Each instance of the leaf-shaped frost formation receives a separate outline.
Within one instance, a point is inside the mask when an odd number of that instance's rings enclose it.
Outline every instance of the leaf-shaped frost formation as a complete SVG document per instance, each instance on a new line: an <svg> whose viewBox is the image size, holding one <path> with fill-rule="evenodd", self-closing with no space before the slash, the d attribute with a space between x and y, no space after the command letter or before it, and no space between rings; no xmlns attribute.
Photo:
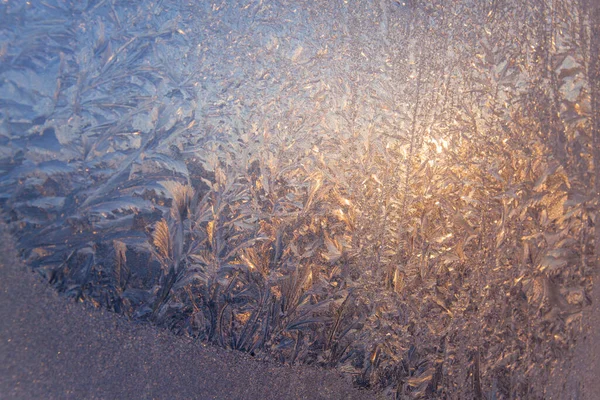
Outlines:
<svg viewBox="0 0 600 400"><path fill-rule="evenodd" d="M157 222L153 236L153 242L157 249L158 255L165 261L171 258L172 249L172 245L168 223L165 219L161 219L161 220Z"/></svg>
<svg viewBox="0 0 600 400"><path fill-rule="evenodd" d="M173 216L181 221L187 218L189 214L195 194L194 188L189 185L184 185L176 181L161 181L160 183L170 194L173 200L173 203L171 211Z"/></svg>

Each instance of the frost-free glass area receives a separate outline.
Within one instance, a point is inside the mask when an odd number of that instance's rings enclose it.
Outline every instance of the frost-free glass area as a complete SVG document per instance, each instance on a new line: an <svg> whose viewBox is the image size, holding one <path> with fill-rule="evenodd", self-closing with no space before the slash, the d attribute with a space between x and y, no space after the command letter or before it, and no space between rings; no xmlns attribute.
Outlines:
<svg viewBox="0 0 600 400"><path fill-rule="evenodd" d="M545 398L566 368L591 297L592 277L599 260L600 134L600 6L591 0L327 1L186 1L54 0L26 2L7 0L0 2L0 202L2 218L18 238L21 256L63 294L208 342L279 362L325 366L351 375L356 386L376 389L396 398Z"/></svg>

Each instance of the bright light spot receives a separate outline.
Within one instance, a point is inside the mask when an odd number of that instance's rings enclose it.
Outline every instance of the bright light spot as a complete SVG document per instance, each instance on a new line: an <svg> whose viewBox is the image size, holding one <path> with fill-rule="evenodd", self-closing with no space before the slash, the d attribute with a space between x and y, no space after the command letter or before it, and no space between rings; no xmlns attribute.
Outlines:
<svg viewBox="0 0 600 400"><path fill-rule="evenodd" d="M447 149L449 144L448 141L442 138L437 139L433 138L430 137L428 141L430 143L434 145L437 153L440 154L446 149Z"/></svg>

